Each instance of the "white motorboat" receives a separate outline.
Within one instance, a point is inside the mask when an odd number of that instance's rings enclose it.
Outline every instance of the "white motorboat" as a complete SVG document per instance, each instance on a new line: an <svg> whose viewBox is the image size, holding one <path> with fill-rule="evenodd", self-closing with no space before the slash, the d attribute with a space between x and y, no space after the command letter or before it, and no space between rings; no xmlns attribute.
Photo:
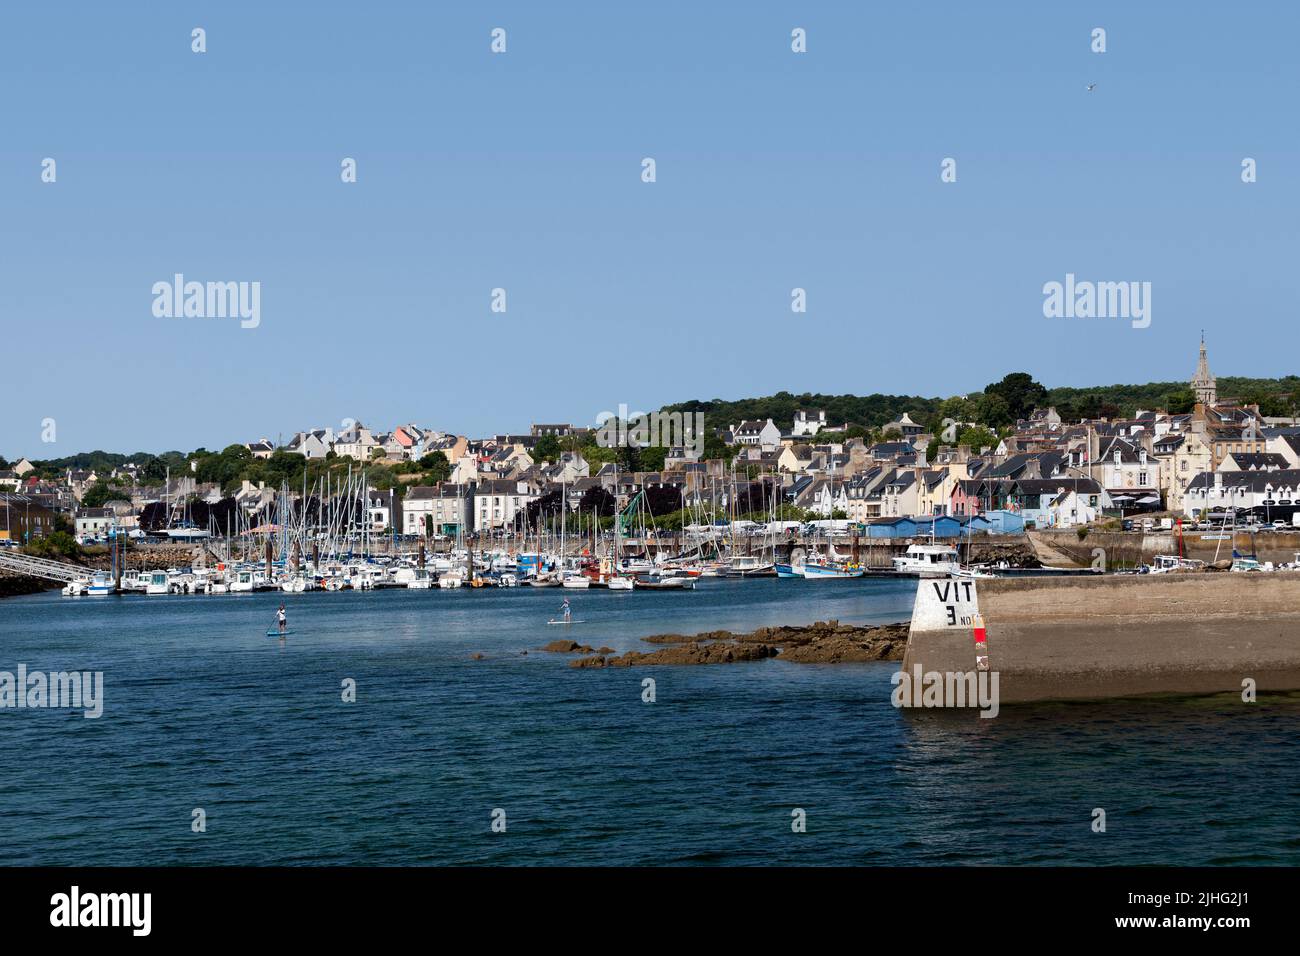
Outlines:
<svg viewBox="0 0 1300 956"><path fill-rule="evenodd" d="M954 574L955 577L965 579L993 579L999 576L980 568L974 567L961 567Z"/></svg>
<svg viewBox="0 0 1300 956"><path fill-rule="evenodd" d="M86 587L86 594L92 596L104 596L113 594L116 590L114 582L108 572L95 571Z"/></svg>
<svg viewBox="0 0 1300 956"><path fill-rule="evenodd" d="M646 574L655 572L659 569L656 564L648 560L639 558L625 558L620 562L619 569L622 573L633 574Z"/></svg>
<svg viewBox="0 0 1300 956"><path fill-rule="evenodd" d="M279 586L282 591L288 593L300 593L306 590L305 580L304 576L300 574L286 576L280 580Z"/></svg>
<svg viewBox="0 0 1300 956"><path fill-rule="evenodd" d="M634 588L659 590L674 589L695 589L695 579L684 576L671 576L649 575L643 578L635 578Z"/></svg>
<svg viewBox="0 0 1300 956"><path fill-rule="evenodd" d="M1205 562L1200 560L1183 558L1173 555L1155 555L1154 564L1150 569L1150 573L1169 573L1181 571L1197 571L1205 568Z"/></svg>
<svg viewBox="0 0 1300 956"><path fill-rule="evenodd" d="M155 570L150 573L150 578L145 590L146 595L165 595L170 593L171 589L168 572L164 570Z"/></svg>
<svg viewBox="0 0 1300 956"><path fill-rule="evenodd" d="M437 582L440 589L453 589L462 587L465 581L463 572L457 570L453 570L440 575Z"/></svg>
<svg viewBox="0 0 1300 956"><path fill-rule="evenodd" d="M405 585L409 589L431 589L433 584L433 580L428 570L424 568L415 568L407 579Z"/></svg>
<svg viewBox="0 0 1300 956"><path fill-rule="evenodd" d="M615 575L607 578L607 586L609 590L621 590L630 591L634 589L634 581L631 577L619 575Z"/></svg>
<svg viewBox="0 0 1300 956"><path fill-rule="evenodd" d="M893 567L895 571L924 578L933 577L946 577L956 575L961 567L957 550L951 546L932 544L913 544L908 547L905 555L893 558Z"/></svg>
<svg viewBox="0 0 1300 956"><path fill-rule="evenodd" d="M746 576L748 575L769 574L774 572L775 568L774 562L757 555L733 555L730 560L728 573L732 575Z"/></svg>
<svg viewBox="0 0 1300 956"><path fill-rule="evenodd" d="M132 591L145 592L150 580L151 572L144 570L138 570L133 572L125 573L122 579L122 591Z"/></svg>

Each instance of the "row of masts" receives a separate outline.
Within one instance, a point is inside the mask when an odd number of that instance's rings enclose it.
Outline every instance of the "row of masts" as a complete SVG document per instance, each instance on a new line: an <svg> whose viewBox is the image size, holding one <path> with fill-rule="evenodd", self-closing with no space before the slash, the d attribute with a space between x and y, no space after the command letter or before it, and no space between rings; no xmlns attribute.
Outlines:
<svg viewBox="0 0 1300 956"><path fill-rule="evenodd" d="M402 536L395 526L395 493L371 488L365 468L349 468L345 476L324 474L309 485L306 474L296 496L284 482L268 507L252 512L236 507L227 512L222 523L209 513L207 548L218 560L229 562L260 562L269 551L273 561L299 563L307 556L351 557L414 552L417 546L437 550L465 550L464 520L457 522L455 539L437 535ZM571 507L568 483L562 484L557 529L554 514L537 509L530 522L519 518L510 529L497 528L492 538L479 538L479 548L499 548L513 552L580 556L658 556L671 540L676 553L665 557L719 557L754 550L754 540L738 541L737 530L742 505L734 464L729 478L713 478L707 491L681 489L679 520L672 527L656 519L642 489L614 510L612 543L605 533L610 516ZM782 509L778 478L762 475L756 482L745 479L746 486L763 488L764 512L772 526L759 546L774 553L779 542L775 526ZM370 511L387 505L388 529L377 530ZM176 501L165 506L170 529Z"/></svg>

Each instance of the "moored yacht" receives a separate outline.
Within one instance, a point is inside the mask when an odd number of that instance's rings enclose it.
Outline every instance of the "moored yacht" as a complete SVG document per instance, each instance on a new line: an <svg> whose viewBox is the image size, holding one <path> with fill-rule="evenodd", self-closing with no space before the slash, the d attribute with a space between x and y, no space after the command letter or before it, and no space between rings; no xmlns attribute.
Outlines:
<svg viewBox="0 0 1300 956"><path fill-rule="evenodd" d="M927 544L912 544L907 549L905 555L893 558L893 567L896 572L923 577L945 577L957 574L960 569L959 555L955 548L947 545Z"/></svg>
<svg viewBox="0 0 1300 956"><path fill-rule="evenodd" d="M113 594L116 590L112 577L106 571L95 571L86 587L86 594L92 596L104 596Z"/></svg>

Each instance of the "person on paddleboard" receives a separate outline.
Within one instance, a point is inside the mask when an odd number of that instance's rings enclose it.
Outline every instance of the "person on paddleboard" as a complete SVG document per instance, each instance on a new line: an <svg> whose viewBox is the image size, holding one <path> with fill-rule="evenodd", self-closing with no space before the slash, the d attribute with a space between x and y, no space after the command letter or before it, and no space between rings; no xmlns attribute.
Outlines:
<svg viewBox="0 0 1300 956"><path fill-rule="evenodd" d="M571 620L571 610L569 602L566 596L563 602L561 609L563 616L564 623L568 624Z"/></svg>
<svg viewBox="0 0 1300 956"><path fill-rule="evenodd" d="M281 604L277 612L277 622L279 630L282 635L285 633L287 626L287 618L285 608L283 604Z"/></svg>

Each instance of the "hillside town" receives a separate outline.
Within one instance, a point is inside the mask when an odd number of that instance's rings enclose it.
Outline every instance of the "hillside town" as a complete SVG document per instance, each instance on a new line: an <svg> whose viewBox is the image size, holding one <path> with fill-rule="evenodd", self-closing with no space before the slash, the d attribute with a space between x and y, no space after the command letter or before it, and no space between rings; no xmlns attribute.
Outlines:
<svg viewBox="0 0 1300 956"><path fill-rule="evenodd" d="M599 492L607 515L643 493L716 521L762 510L772 517L843 520L868 535L914 534L915 520L946 516L957 520L933 526L953 528L984 515L983 530L1017 532L1027 528L1071 528L1107 519L1169 512L1194 522L1228 515L1288 528L1300 498L1300 423L1261 415L1258 407L1219 395L1203 343L1191 385L1195 406L1186 415L1141 409L1132 418L1064 421L1053 407L1036 408L991 444L975 447L946 442L968 423L956 422L937 435L904 413L878 430L875 442L852 436L852 423L830 421L823 409L800 409L791 421L741 421L709 426L725 454L710 458L685 445L664 449L662 468L651 471L621 469L619 462L592 463L582 450L593 429L567 424L533 424L527 433L476 438L405 423L383 432L355 422L345 429L315 428L299 432L281 445L262 437L246 443L247 457L259 460L286 453L314 462L354 465L353 486L364 501L364 524L372 535L434 538L502 535L535 522L538 503L560 491L572 513ZM0 472L0 542L33 543L59 527L72 528L79 543L101 542L114 535L185 540L218 530L194 524L195 506L238 512L240 528L253 529L270 521L283 494L300 499L312 491L243 480L236 488L203 479L196 459L157 482L130 463L103 473L70 469L56 479L38 476L34 463L23 457ZM416 481L385 488L362 480L367 468L407 469ZM741 493L743 484L761 482L767 493L758 508ZM105 500L94 489L108 484L118 492Z"/></svg>

